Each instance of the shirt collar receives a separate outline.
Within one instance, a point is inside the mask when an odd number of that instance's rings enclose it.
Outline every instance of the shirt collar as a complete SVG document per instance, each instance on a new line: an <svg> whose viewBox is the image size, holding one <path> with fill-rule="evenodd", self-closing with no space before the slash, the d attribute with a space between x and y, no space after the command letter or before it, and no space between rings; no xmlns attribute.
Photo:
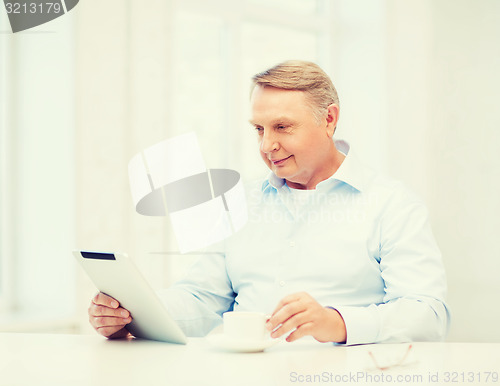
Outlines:
<svg viewBox="0 0 500 386"><path fill-rule="evenodd" d="M335 173L327 179L318 183L316 188L322 189L332 187L338 184L339 181L349 185L361 192L366 188L373 174L367 167L363 165L347 141L341 140L335 140L335 147L341 152L346 155L345 159ZM262 186L262 191L272 188L278 191L285 187L288 188L284 179L277 177L272 171Z"/></svg>
<svg viewBox="0 0 500 386"><path fill-rule="evenodd" d="M341 152L346 155L345 159L335 173L328 179L319 183L318 186L321 184L326 183L330 180L334 180L343 182L351 186L361 192L366 189L367 186L373 175L372 171L364 165L358 157L356 153L346 141L342 140L337 140L335 143L337 149Z"/></svg>

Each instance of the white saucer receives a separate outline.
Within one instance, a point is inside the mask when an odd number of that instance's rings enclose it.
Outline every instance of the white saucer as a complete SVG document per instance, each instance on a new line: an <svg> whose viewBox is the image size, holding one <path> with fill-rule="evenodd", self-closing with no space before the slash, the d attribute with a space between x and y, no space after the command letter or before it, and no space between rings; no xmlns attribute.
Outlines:
<svg viewBox="0 0 500 386"><path fill-rule="evenodd" d="M260 352L270 347L279 342L279 339L265 339L258 341L239 339L230 338L223 334L213 334L207 336L207 339L211 345L215 347L226 351L246 353L256 352Z"/></svg>

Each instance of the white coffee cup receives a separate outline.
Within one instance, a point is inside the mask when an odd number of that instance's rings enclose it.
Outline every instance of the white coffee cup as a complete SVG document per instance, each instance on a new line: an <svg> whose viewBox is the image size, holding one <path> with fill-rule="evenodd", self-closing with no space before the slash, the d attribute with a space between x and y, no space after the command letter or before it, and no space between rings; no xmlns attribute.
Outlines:
<svg viewBox="0 0 500 386"><path fill-rule="evenodd" d="M257 312L249 312L231 311L223 314L223 320L224 334L227 338L242 340L250 340L259 341L269 337L269 333L265 327L267 317L265 314Z"/></svg>

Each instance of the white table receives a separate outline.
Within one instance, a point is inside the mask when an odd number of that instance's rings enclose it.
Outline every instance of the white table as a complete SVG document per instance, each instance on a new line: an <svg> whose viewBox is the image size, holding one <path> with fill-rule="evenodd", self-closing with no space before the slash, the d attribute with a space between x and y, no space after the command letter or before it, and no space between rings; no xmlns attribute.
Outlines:
<svg viewBox="0 0 500 386"><path fill-rule="evenodd" d="M500 385L500 344L450 343L414 343L405 365L392 368L383 372L377 369L368 353L372 351L381 366L386 362L397 362L407 349L408 344L372 345L344 347L318 343L312 340L302 340L295 343L280 343L260 353L246 354L224 352L214 349L204 338L191 338L186 346L139 340L107 340L97 335L64 335L0 333L0 385L58 386L87 385L251 385L281 385L390 384L395 385L424 384L441 385L445 384Z"/></svg>

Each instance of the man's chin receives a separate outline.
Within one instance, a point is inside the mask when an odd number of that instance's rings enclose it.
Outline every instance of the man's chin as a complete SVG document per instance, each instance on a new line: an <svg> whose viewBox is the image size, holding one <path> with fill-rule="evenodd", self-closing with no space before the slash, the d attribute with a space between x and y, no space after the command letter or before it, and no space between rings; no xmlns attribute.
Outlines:
<svg viewBox="0 0 500 386"><path fill-rule="evenodd" d="M273 173L279 178L286 179L290 176L290 173L286 173L286 171L282 169L284 168L279 168L273 167L275 168L272 168Z"/></svg>

